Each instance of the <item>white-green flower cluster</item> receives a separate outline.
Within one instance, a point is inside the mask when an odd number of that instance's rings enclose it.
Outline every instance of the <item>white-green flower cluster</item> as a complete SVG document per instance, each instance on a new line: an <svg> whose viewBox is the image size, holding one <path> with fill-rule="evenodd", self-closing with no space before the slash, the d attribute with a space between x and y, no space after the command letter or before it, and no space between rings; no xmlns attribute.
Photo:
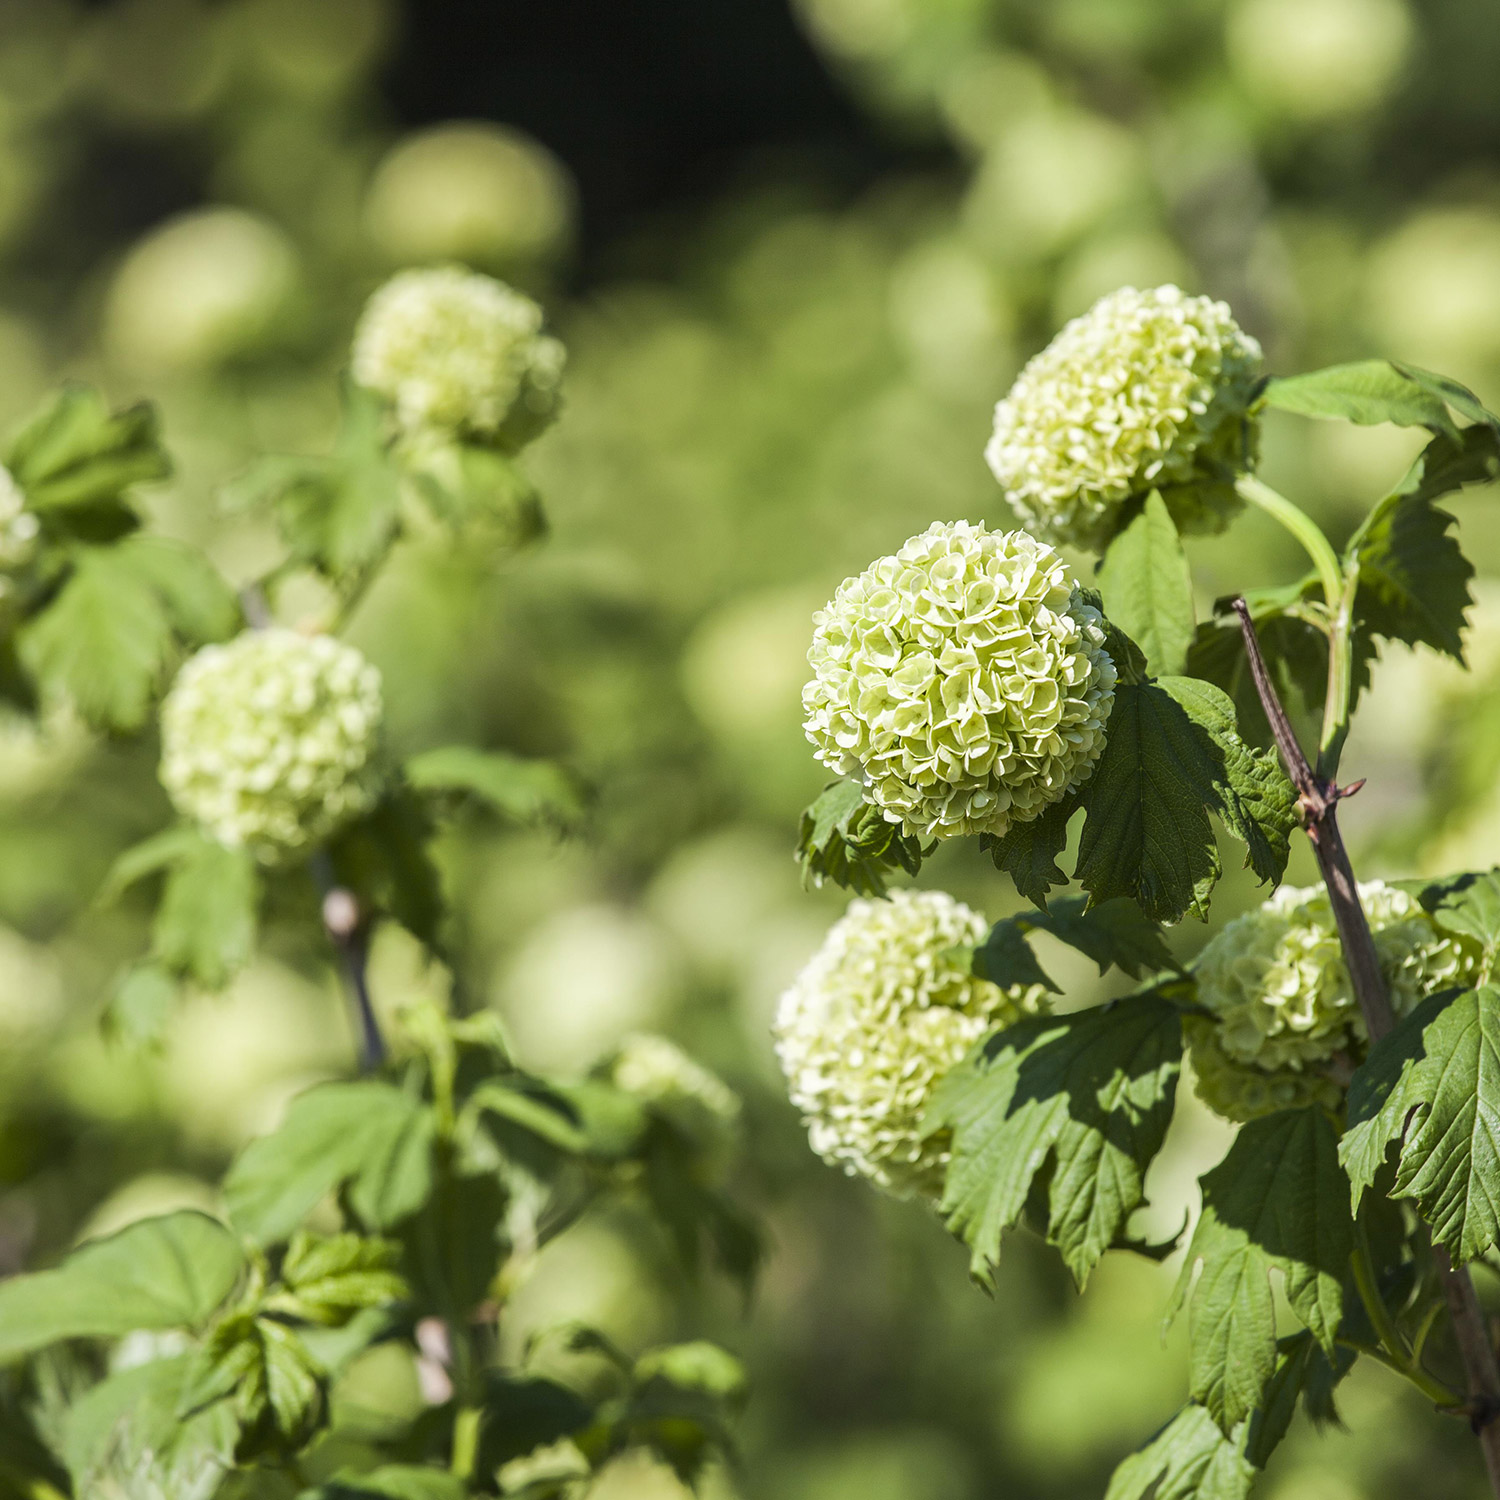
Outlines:
<svg viewBox="0 0 1500 1500"><path fill-rule="evenodd" d="M823 765L864 781L866 799L911 835L928 838L980 832L1002 836L1013 823L1027 822L1089 777L1101 752L1117 679L1098 612L1074 591L1064 562L1052 548L1023 532L993 532L967 522L939 523L840 586L831 602L817 615L808 660L815 675L804 689L805 731Z"/></svg>
<svg viewBox="0 0 1500 1500"><path fill-rule="evenodd" d="M637 1033L623 1038L610 1067L609 1077L617 1087L656 1107L695 1141L707 1148L710 1156L724 1162L738 1137L741 1115L740 1099L719 1077L701 1065L670 1040L657 1034Z"/></svg>
<svg viewBox="0 0 1500 1500"><path fill-rule="evenodd" d="M24 567L35 555L40 529L38 517L27 506L25 495L8 470L0 465L0 572L11 571Z"/></svg>
<svg viewBox="0 0 1500 1500"><path fill-rule="evenodd" d="M228 847L248 847L267 862L314 845L371 804L377 794L374 761L382 718L381 675L357 650L328 636L306 636L284 628L246 632L226 644L204 647L185 664L163 704L161 780L177 808Z"/></svg>
<svg viewBox="0 0 1500 1500"><path fill-rule="evenodd" d="M399 272L371 296L354 335L352 377L360 385L388 399L402 432L417 437L447 436L516 445L539 432L557 411L566 353L561 342L542 333L543 312L535 301L496 279L453 266Z"/></svg>
<svg viewBox="0 0 1500 1500"><path fill-rule="evenodd" d="M1336 1106L1342 1092L1341 1078L1364 1057L1369 1040L1345 963L1328 894L1322 886L1308 889L1282 888L1259 908L1232 920L1205 948L1195 968L1198 1001L1217 1017L1189 1019L1187 1033L1200 1095L1220 1114L1239 1120L1312 1101ZM1446 987L1471 983L1479 956L1476 947L1441 930L1413 895L1376 881L1358 887L1397 1018L1409 1014L1424 997Z"/></svg>
<svg viewBox="0 0 1500 1500"><path fill-rule="evenodd" d="M802 1112L814 1151L829 1163L902 1195L938 1196L950 1152L942 1135L923 1138L920 1124L935 1087L981 1036L1045 1007L1045 991L1039 986L1004 989L972 975L955 948L982 942L989 928L982 915L944 893L897 890L884 900L855 899L780 1001L773 1031L793 1104Z"/></svg>
<svg viewBox="0 0 1500 1500"><path fill-rule="evenodd" d="M998 405L986 458L1021 523L1048 540L1089 548L1103 547L1118 527L1123 502L1159 487L1181 528L1217 531L1240 506L1227 480L1243 468L1254 437L1245 430L1246 412L1261 366L1259 343L1240 329L1225 303L1189 295L1170 285L1144 291L1126 287L1106 296L1060 331L1052 343L1025 366L1008 395Z"/></svg>

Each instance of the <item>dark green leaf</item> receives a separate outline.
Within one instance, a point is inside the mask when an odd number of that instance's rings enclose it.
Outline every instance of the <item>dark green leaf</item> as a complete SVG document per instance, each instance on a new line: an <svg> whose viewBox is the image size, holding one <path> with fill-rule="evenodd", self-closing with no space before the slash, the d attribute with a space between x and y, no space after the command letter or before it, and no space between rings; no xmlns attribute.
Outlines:
<svg viewBox="0 0 1500 1500"><path fill-rule="evenodd" d="M593 1420L594 1410L590 1403L566 1386L545 1378L508 1375L495 1370L486 1375L484 1409L476 1468L482 1473L493 1473L500 1465L585 1429Z"/></svg>
<svg viewBox="0 0 1500 1500"><path fill-rule="evenodd" d="M984 943L974 949L971 967L975 975L1003 988L1040 985L1055 993L1061 993L1060 988L1042 969L1024 935L1030 927L1023 916L1003 920L992 927Z"/></svg>
<svg viewBox="0 0 1500 1500"><path fill-rule="evenodd" d="M1147 919L1133 901L1117 898L1090 906L1083 897L1070 897L1056 903L1049 911L1026 911L995 925L997 929L1009 925L1021 931L1042 930L1086 955L1096 963L1101 975L1114 965L1136 980L1149 973L1178 967L1164 941L1159 927Z"/></svg>
<svg viewBox="0 0 1500 1500"><path fill-rule="evenodd" d="M160 443L155 409L143 403L112 414L97 389L70 383L50 397L11 440L6 451L5 464L35 509L83 505L115 498L133 484L165 478L171 471L170 462Z"/></svg>
<svg viewBox="0 0 1500 1500"><path fill-rule="evenodd" d="M423 752L404 762L405 779L418 792L432 794L451 793L472 795L496 811L522 824L546 824L563 828L575 826L583 818L584 804L578 787L566 770L552 761L527 759L502 752L480 750L459 744Z"/></svg>
<svg viewBox="0 0 1500 1500"><path fill-rule="evenodd" d="M1194 631L1194 607L1188 563L1176 527L1159 492L1152 491L1139 514L1111 542L1099 570L1098 581L1108 617L1140 646L1149 670L1156 675L1182 672Z"/></svg>
<svg viewBox="0 0 1500 1500"><path fill-rule="evenodd" d="M1185 1299L1195 1268L1203 1267L1194 1293L1190 1327L1192 1396L1206 1407L1227 1435L1261 1405L1276 1365L1275 1319L1270 1270L1280 1270L1292 1309L1326 1351L1331 1351L1342 1313L1342 1283L1354 1240L1334 1126L1320 1108L1310 1107L1268 1115L1243 1126L1222 1163L1202 1179L1203 1209L1173 1302L1173 1313Z"/></svg>
<svg viewBox="0 0 1500 1500"><path fill-rule="evenodd" d="M1083 793L1087 809L1075 876L1099 903L1120 895L1134 900L1151 920L1170 924L1189 911L1202 918L1221 867L1208 810L1218 804L1224 764L1208 735L1161 684L1120 684L1107 728L1105 749Z"/></svg>
<svg viewBox="0 0 1500 1500"><path fill-rule="evenodd" d="M254 955L261 878L252 855L243 849L230 849L201 834L193 844L185 844L169 872L152 929L154 958L164 967L209 989L220 989L232 979Z"/></svg>
<svg viewBox="0 0 1500 1500"><path fill-rule="evenodd" d="M1246 1500L1256 1473L1235 1444L1225 1438L1203 1406L1187 1405L1149 1444L1122 1462L1113 1475L1104 1500L1142 1500L1149 1494L1156 1500Z"/></svg>
<svg viewBox="0 0 1500 1500"><path fill-rule="evenodd" d="M212 1331L197 1355L194 1369L183 1390L179 1410L182 1417L191 1418L214 1403L229 1401L241 1426L235 1452L242 1461L294 1451L309 1439L325 1413L326 1377L295 1330L273 1319L244 1312L225 1317Z"/></svg>
<svg viewBox="0 0 1500 1500"><path fill-rule="evenodd" d="M1500 435L1500 419L1483 406L1473 391L1450 377L1444 376L1406 362L1392 360L1391 365L1397 372L1416 383L1420 388L1441 400L1456 413L1470 422L1488 426L1494 434Z"/></svg>
<svg viewBox="0 0 1500 1500"><path fill-rule="evenodd" d="M339 883L353 891L366 911L388 913L432 951L442 954L441 926L445 915L441 878L428 847L434 831L429 811L411 788L399 786L389 791L368 814L343 828L329 843L329 854Z"/></svg>
<svg viewBox="0 0 1500 1500"><path fill-rule="evenodd" d="M1411 374L1384 359L1370 359L1289 377L1273 378L1266 385L1262 399L1266 405L1305 416L1346 420L1362 425L1389 423L1402 426L1424 426L1435 432L1456 436L1457 429L1444 396L1435 393Z"/></svg>
<svg viewBox="0 0 1500 1500"><path fill-rule="evenodd" d="M848 779L830 784L801 815L797 852L804 885L819 887L826 878L861 895L878 896L885 894L887 873L899 867L914 876L920 869L923 857L920 841L902 832L900 825L887 821L878 809L864 802L862 784Z"/></svg>
<svg viewBox="0 0 1500 1500"><path fill-rule="evenodd" d="M1036 1177L1046 1166L1047 1234L1081 1285L1143 1199L1143 1179L1170 1123L1182 1048L1178 1011L1166 998L1151 992L1067 1016L1029 1018L981 1043L938 1086L924 1124L928 1132L951 1131L953 1152L941 1206L948 1227L970 1246L972 1274L985 1279L998 1259L1002 1233L1019 1220Z"/></svg>
<svg viewBox="0 0 1500 1500"><path fill-rule="evenodd" d="M1349 1126L1340 1149L1356 1200L1372 1184L1392 1141L1400 1145L1394 1197L1412 1199L1437 1238L1460 1265L1487 1253L1500 1239L1500 1013L1500 991L1485 989L1430 997L1377 1044L1350 1084Z"/></svg>
<svg viewBox="0 0 1500 1500"><path fill-rule="evenodd" d="M427 1105L384 1081L363 1080L320 1085L294 1100L281 1126L249 1144L230 1167L222 1189L231 1222L250 1238L265 1245L287 1239L323 1197L347 1182L349 1203L367 1227L381 1229L394 1224L421 1206L432 1189L431 1142L435 1128Z"/></svg>
<svg viewBox="0 0 1500 1500"><path fill-rule="evenodd" d="M236 1240L223 1225L201 1213L187 1210L139 1221L113 1235L84 1244L55 1269L0 1281L0 1360L8 1360L66 1338L118 1336L139 1329L197 1328L227 1297L244 1270L244 1259Z"/></svg>
<svg viewBox="0 0 1500 1500"><path fill-rule="evenodd" d="M1066 883L1067 878L1058 866L1057 859L1066 847L1068 822L1082 804L1082 798L1075 792L1050 805L1036 818L1013 826L1000 839L981 834L980 847L989 853L997 869L1011 876L1019 893L1039 907L1045 908L1049 891L1054 886Z"/></svg>
<svg viewBox="0 0 1500 1500"><path fill-rule="evenodd" d="M1263 1468L1289 1429L1313 1359L1324 1356L1310 1333L1304 1332L1279 1341L1276 1366L1261 1403L1251 1418L1245 1439L1245 1457L1256 1468Z"/></svg>
<svg viewBox="0 0 1500 1500"><path fill-rule="evenodd" d="M477 1306L494 1296L494 1283L503 1263L504 1221L508 1200L497 1174L491 1170L462 1176L445 1171L438 1174L424 1210L397 1229L405 1248L404 1264L410 1276L416 1305L455 1322L469 1322Z"/></svg>
<svg viewBox="0 0 1500 1500"><path fill-rule="evenodd" d="M1430 887L1422 892L1421 901L1444 930L1473 940L1482 951L1481 983L1487 982L1500 950L1500 868L1480 874L1465 875Z"/></svg>

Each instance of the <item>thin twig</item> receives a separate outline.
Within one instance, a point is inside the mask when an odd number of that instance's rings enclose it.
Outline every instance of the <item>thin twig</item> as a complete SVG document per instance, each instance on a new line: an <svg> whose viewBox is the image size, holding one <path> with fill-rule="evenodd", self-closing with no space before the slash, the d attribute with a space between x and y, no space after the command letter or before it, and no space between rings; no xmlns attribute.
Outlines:
<svg viewBox="0 0 1500 1500"><path fill-rule="evenodd" d="M1372 1045L1394 1028L1394 1016L1367 919L1361 905L1350 861L1337 824L1338 801L1358 788L1342 789L1313 770L1298 742L1265 665L1248 606L1242 598L1235 601L1252 677L1288 774L1298 792L1303 821L1328 890L1354 992ZM1468 1385L1467 1417L1480 1442L1493 1494L1500 1498L1500 1371L1471 1276L1465 1268L1455 1268L1442 1245L1432 1246Z"/></svg>
<svg viewBox="0 0 1500 1500"><path fill-rule="evenodd" d="M377 1070L386 1060L386 1047L372 1003L367 978L369 932L357 899L352 891L336 883L326 852L321 851L309 862L322 896L322 915L325 931L338 955L347 991L351 999L360 1040L360 1068L367 1073Z"/></svg>

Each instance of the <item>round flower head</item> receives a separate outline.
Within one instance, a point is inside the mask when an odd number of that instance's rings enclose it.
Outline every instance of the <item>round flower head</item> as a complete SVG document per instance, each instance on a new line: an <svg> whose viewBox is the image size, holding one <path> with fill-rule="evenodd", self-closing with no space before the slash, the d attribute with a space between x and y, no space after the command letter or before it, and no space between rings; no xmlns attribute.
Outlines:
<svg viewBox="0 0 1500 1500"><path fill-rule="evenodd" d="M866 800L910 834L925 838L980 832L1003 835L1012 824L1029 821L1088 777L1101 753L1116 680L1099 613L1073 591L1066 567L1054 549L1022 532L993 532L959 521L936 525L840 586L828 607L817 613L809 661L815 675L804 689L805 731L822 763L838 773L862 778Z"/></svg>
<svg viewBox="0 0 1500 1500"><path fill-rule="evenodd" d="M739 1098L719 1077L695 1061L673 1042L659 1035L640 1033L627 1036L621 1043L610 1066L609 1077L617 1087L656 1107L704 1149L717 1165L726 1165L740 1129L741 1106Z"/></svg>
<svg viewBox="0 0 1500 1500"><path fill-rule="evenodd" d="M391 401L398 425L409 435L455 435L515 448L543 429L556 413L566 352L560 342L541 333L542 311L533 300L496 279L455 267L401 271L371 296L356 331L352 356L353 380Z"/></svg>
<svg viewBox="0 0 1500 1500"><path fill-rule="evenodd" d="M1200 1094L1219 1113L1236 1120L1311 1101L1335 1105L1342 1093L1336 1077L1363 1059L1369 1042L1346 966L1326 888L1283 888L1256 910L1234 919L1206 946L1196 966L1197 998L1218 1019L1192 1018L1186 1027ZM1442 989L1471 982L1479 956L1475 946L1441 930L1415 897L1377 881L1358 887L1397 1018L1410 1013L1424 997Z"/></svg>
<svg viewBox="0 0 1500 1500"><path fill-rule="evenodd" d="M922 1118L935 1087L982 1035L1044 1009L1046 992L1039 986L1005 989L973 976L952 949L982 942L989 928L982 916L945 893L896 890L885 900L854 900L780 1002L774 1028L777 1052L788 1081L791 1100L804 1116L813 1149L826 1161L901 1195L939 1196L950 1150L941 1134L923 1139Z"/></svg>
<svg viewBox="0 0 1500 1500"><path fill-rule="evenodd" d="M0 572L23 568L35 554L40 528L36 514L27 508L25 496L8 470L0 465Z"/></svg>
<svg viewBox="0 0 1500 1500"><path fill-rule="evenodd" d="M1165 286L1145 291L1127 287L1106 296L1060 331L1052 343L1025 366L1008 395L998 405L986 458L1021 523L1048 540L1096 549L1104 546L1118 527L1126 500L1160 488L1180 528L1201 531L1219 530L1240 506L1231 482L1254 445L1245 414L1260 370L1260 345L1239 328L1226 304Z"/></svg>
<svg viewBox="0 0 1500 1500"><path fill-rule="evenodd" d="M229 847L249 847L266 862L314 845L370 805L376 794L372 763L382 716L380 675L356 650L328 636L308 637L283 628L246 632L227 644L204 647L185 664L161 707L162 781L176 807Z"/></svg>

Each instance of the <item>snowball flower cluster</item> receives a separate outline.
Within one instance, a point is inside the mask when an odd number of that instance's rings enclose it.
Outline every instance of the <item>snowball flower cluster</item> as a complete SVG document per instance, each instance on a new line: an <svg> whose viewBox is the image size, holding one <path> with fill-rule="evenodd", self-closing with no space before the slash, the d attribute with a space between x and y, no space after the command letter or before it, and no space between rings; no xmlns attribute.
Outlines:
<svg viewBox="0 0 1500 1500"><path fill-rule="evenodd" d="M815 675L804 689L805 731L820 761L837 773L863 779L866 799L906 832L924 839L979 832L1002 836L1013 823L1027 822L1089 777L1101 752L1116 681L1099 614L1073 590L1065 564L1051 547L1022 532L988 532L983 526L939 523L840 586L831 602L817 615L808 660Z"/></svg>
<svg viewBox="0 0 1500 1500"><path fill-rule="evenodd" d="M1339 1080L1364 1057L1369 1041L1344 960L1328 893L1322 888L1282 888L1259 908L1232 920L1205 948L1196 966L1197 998L1218 1019L1190 1018L1187 1032L1200 1095L1221 1115L1243 1120L1278 1109L1314 1102L1337 1105L1342 1089ZM1413 896L1376 880L1358 887L1397 1018L1409 1014L1424 997L1444 988L1472 982L1479 956L1476 946L1444 932Z"/></svg>
<svg viewBox="0 0 1500 1500"><path fill-rule="evenodd" d="M708 1149L711 1156L723 1160L737 1139L741 1114L740 1099L719 1077L702 1066L669 1039L655 1034L635 1033L622 1040L608 1074L615 1086L654 1106L683 1129L689 1137Z"/></svg>
<svg viewBox="0 0 1500 1500"><path fill-rule="evenodd" d="M415 436L445 435L517 445L542 429L555 413L566 354L560 341L542 334L542 311L535 301L493 278L453 266L400 272L373 294L356 329L352 357L353 380L390 400L400 429Z"/></svg>
<svg viewBox="0 0 1500 1500"><path fill-rule="evenodd" d="M1098 549L1114 535L1125 501L1159 487L1181 528L1218 530L1240 505L1229 482L1244 466L1254 435L1246 432L1246 410L1259 374L1262 353L1257 342L1238 327L1226 303L1191 296L1170 285L1144 291L1126 287L1106 296L1060 331L1051 344L1028 363L995 411L994 432L985 456L1021 523L1050 541Z"/></svg>
<svg viewBox="0 0 1500 1500"><path fill-rule="evenodd" d="M0 465L0 571L17 569L25 566L35 553L40 527L36 514L27 508L25 495L8 470Z"/></svg>
<svg viewBox="0 0 1500 1500"><path fill-rule="evenodd" d="M922 1118L936 1086L982 1035L1044 1009L1046 992L1039 986L1004 989L972 975L954 948L982 942L989 928L981 915L945 893L896 890L886 900L855 899L780 1001L774 1027L777 1052L788 1082L791 1100L804 1116L813 1149L826 1161L901 1195L939 1196L950 1151L943 1135L922 1138Z"/></svg>
<svg viewBox="0 0 1500 1500"><path fill-rule="evenodd" d="M227 644L204 647L185 664L163 704L161 780L177 808L228 847L248 847L267 862L316 844L371 804L376 794L372 764L382 717L380 673L353 648L327 636L308 637L283 628L247 632Z"/></svg>

